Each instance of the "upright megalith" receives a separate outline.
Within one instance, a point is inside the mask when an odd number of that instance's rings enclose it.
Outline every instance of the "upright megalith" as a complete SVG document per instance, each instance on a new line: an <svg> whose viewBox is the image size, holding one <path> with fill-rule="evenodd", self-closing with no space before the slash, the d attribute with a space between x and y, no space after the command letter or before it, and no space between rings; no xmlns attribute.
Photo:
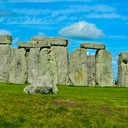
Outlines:
<svg viewBox="0 0 128 128"><path fill-rule="evenodd" d="M39 61L38 72L38 76L42 76L46 74L46 73L50 73L48 74L53 77L56 82L57 82L56 79L56 75L55 71L57 69L55 67L57 66L53 64L55 64L56 63L52 63L51 49L46 48L42 49L39 53ZM54 70L53 68L55 68L55 70Z"/></svg>
<svg viewBox="0 0 128 128"><path fill-rule="evenodd" d="M73 85L83 86L87 86L87 59L86 50L82 48L78 49L77 49L70 54L70 62L69 66L70 64L69 72L69 76L70 84Z"/></svg>
<svg viewBox="0 0 128 128"><path fill-rule="evenodd" d="M54 54L52 54L55 60L57 72L57 80L58 82L56 83L65 85L69 84L69 60L68 55L69 57L68 52L68 47L67 49L68 41L66 39L60 38L54 38L51 42L51 52Z"/></svg>
<svg viewBox="0 0 128 128"><path fill-rule="evenodd" d="M118 63L118 78L117 83L119 87L128 87L128 52L124 52L119 54Z"/></svg>
<svg viewBox="0 0 128 128"><path fill-rule="evenodd" d="M111 53L106 50L98 50L96 54L96 85L99 86L113 86L113 82L114 82L113 78L115 77L113 77L112 64L112 57Z"/></svg>
<svg viewBox="0 0 128 128"><path fill-rule="evenodd" d="M25 54L25 49L11 49L10 53L10 57L9 72L9 81L10 83L25 84L27 80L27 62Z"/></svg>
<svg viewBox="0 0 128 128"><path fill-rule="evenodd" d="M10 50L10 46L9 46L12 42L12 37L8 35L0 35L0 82L8 82L8 78L9 66L9 60Z"/></svg>
<svg viewBox="0 0 128 128"><path fill-rule="evenodd" d="M91 86L95 86L96 73L94 72L96 72L96 68L95 55L88 55L87 58L87 73L88 85Z"/></svg>
<svg viewBox="0 0 128 128"><path fill-rule="evenodd" d="M27 56L27 60L28 74L27 81L28 83L32 83L33 79L37 77L38 76L38 72L39 60L39 54L40 48L33 48L29 49L28 54L26 50Z"/></svg>
<svg viewBox="0 0 128 128"><path fill-rule="evenodd" d="M8 82L8 76L9 66L9 62L10 48L8 44L6 45L4 45L0 44L0 82Z"/></svg>
<svg viewBox="0 0 128 128"><path fill-rule="evenodd" d="M44 37L40 38L34 37L35 38L31 38L31 41L27 43L21 42L19 44L19 48L24 48L26 49L28 64L28 83L31 83L33 79L33 77L41 76L46 74L48 72L51 74L56 82L56 83L61 84L68 84L68 50L67 48L68 42L66 39L60 38L52 38ZM27 52L28 51L30 52Z"/></svg>
<svg viewBox="0 0 128 128"><path fill-rule="evenodd" d="M0 44L4 44L3 45L7 44L11 45L12 41L12 37L8 35L6 35L2 36L4 35L0 35Z"/></svg>

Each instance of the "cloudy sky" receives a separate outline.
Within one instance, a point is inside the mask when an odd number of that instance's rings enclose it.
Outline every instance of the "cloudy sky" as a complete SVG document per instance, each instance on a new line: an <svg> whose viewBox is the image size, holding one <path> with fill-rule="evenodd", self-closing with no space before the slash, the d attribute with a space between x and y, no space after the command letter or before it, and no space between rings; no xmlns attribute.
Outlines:
<svg viewBox="0 0 128 128"><path fill-rule="evenodd" d="M79 48L80 43L85 41L94 42L101 42L106 44L107 48L113 55L113 65L116 64L117 55L123 51L128 51L128 0L0 0L0 34L7 34L12 35L13 39L12 47L17 47L19 41L27 41L33 36L57 36L66 37L69 41L69 50L70 52L76 48ZM91 52L93 51L88 51Z"/></svg>

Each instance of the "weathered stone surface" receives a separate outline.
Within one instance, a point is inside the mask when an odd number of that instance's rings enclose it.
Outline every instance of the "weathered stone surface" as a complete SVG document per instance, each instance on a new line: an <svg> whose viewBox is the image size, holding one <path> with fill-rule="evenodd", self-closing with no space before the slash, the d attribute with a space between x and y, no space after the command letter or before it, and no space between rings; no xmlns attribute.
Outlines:
<svg viewBox="0 0 128 128"><path fill-rule="evenodd" d="M42 37L34 37L30 38L30 41L37 41L35 42L42 41L46 41L46 42L50 39L48 37L44 37L40 36Z"/></svg>
<svg viewBox="0 0 128 128"><path fill-rule="evenodd" d="M112 57L111 53L107 52L109 51L103 50L99 50L96 55L96 85L99 86L113 86L114 82L113 78L114 79L113 75L112 66Z"/></svg>
<svg viewBox="0 0 128 128"><path fill-rule="evenodd" d="M87 74L88 78L87 76L88 81L88 85L91 86L95 86L95 81L96 73L95 75L96 69L95 56L96 55L88 55L87 58Z"/></svg>
<svg viewBox="0 0 128 128"><path fill-rule="evenodd" d="M30 39L32 40L30 41L34 41L44 43L51 44L53 46L67 46L68 44L68 40L67 39L55 37L55 38L42 37L38 38L34 37Z"/></svg>
<svg viewBox="0 0 128 128"><path fill-rule="evenodd" d="M68 40L63 38L53 38L51 42L51 45L54 46L67 46L68 44Z"/></svg>
<svg viewBox="0 0 128 128"><path fill-rule="evenodd" d="M46 74L42 76L38 76L37 78L33 79L33 83L32 81L31 85L27 86L24 90L25 93L39 93L44 94L53 93L57 93L58 91L58 89L55 83L53 77L52 79L51 74L47 73Z"/></svg>
<svg viewBox="0 0 128 128"><path fill-rule="evenodd" d="M39 63L38 72L38 76L40 76L45 75L48 71L51 75L52 74L51 71L51 62L50 64L51 59L51 55L50 54L51 50L47 48L42 49L39 53Z"/></svg>
<svg viewBox="0 0 128 128"><path fill-rule="evenodd" d="M0 44L10 44L11 46L12 41L12 37L7 35L3 36L0 35Z"/></svg>
<svg viewBox="0 0 128 128"><path fill-rule="evenodd" d="M105 49L106 46L103 44L91 43L81 43L80 47L82 48L89 49Z"/></svg>
<svg viewBox="0 0 128 128"><path fill-rule="evenodd" d="M18 47L21 48L50 48L51 46L51 44L47 42L43 42L39 41L40 42L32 41L30 42L25 43L27 42L20 42Z"/></svg>
<svg viewBox="0 0 128 128"><path fill-rule="evenodd" d="M68 76L69 70L69 66L68 68L69 64L68 55L68 51L67 47L63 46L52 46L51 49L52 52L56 63L57 71L57 80L58 82L56 83L66 85L69 83L69 74Z"/></svg>
<svg viewBox="0 0 128 128"><path fill-rule="evenodd" d="M8 82L8 77L9 63L9 57L10 49L9 45L0 45L0 82Z"/></svg>
<svg viewBox="0 0 128 128"><path fill-rule="evenodd" d="M128 87L128 52L123 52L125 53L121 53L119 54L118 65L118 82L117 82L119 87Z"/></svg>
<svg viewBox="0 0 128 128"><path fill-rule="evenodd" d="M12 83L22 84L26 83L27 77L27 61L25 55L25 49L11 49L10 55L10 59L9 72L9 82Z"/></svg>
<svg viewBox="0 0 128 128"><path fill-rule="evenodd" d="M70 84L74 85L83 86L87 86L87 59L86 50L81 48L82 49L77 49L70 54L70 70L69 74Z"/></svg>
<svg viewBox="0 0 128 128"><path fill-rule="evenodd" d="M38 72L39 60L39 54L40 48L31 48L29 53L28 54L28 58L27 56L28 60L27 58L28 68L28 77L27 81L28 83L32 83L32 80L38 76Z"/></svg>

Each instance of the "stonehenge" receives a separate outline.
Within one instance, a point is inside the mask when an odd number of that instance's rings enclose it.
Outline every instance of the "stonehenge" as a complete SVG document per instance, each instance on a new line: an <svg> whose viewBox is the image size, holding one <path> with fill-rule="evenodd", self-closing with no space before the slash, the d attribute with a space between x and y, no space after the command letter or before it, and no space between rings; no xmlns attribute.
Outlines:
<svg viewBox="0 0 128 128"><path fill-rule="evenodd" d="M1 58L0 65L0 82L16 83L17 84L34 83L35 80L42 77L49 73L49 77L52 78L54 84L64 85L83 86L98 86L102 87L107 86L111 87L114 86L114 75L112 69L112 54L107 50L105 45L103 44L85 42L80 44L80 47L76 49L70 53L68 51L68 40L63 38L57 37L33 37L27 42L22 42L22 41L18 43L18 48L11 48L10 46L12 42L12 37L7 35L8 36L0 36L0 60ZM128 87L128 52L123 53L119 54L118 67L118 71L117 86L122 87ZM87 52L88 49L92 49L96 50L96 55L88 55Z"/></svg>
<svg viewBox="0 0 128 128"><path fill-rule="evenodd" d="M125 53L121 53L119 54L118 65L118 75L117 82L119 87L128 87L128 52L123 52Z"/></svg>
<svg viewBox="0 0 128 128"><path fill-rule="evenodd" d="M84 49L82 47L81 49L77 49L70 54L69 65L70 65L69 70L69 74L70 84L72 85L87 86L87 61L86 63L87 59L87 55Z"/></svg>

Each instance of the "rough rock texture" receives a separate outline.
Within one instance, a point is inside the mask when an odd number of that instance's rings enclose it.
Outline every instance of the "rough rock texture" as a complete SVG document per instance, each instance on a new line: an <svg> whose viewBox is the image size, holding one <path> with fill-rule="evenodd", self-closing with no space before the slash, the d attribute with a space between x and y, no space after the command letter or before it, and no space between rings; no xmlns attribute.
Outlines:
<svg viewBox="0 0 128 128"><path fill-rule="evenodd" d="M36 41L33 41L29 42L20 42L18 45L19 48L47 48L51 47L51 44L47 42L43 42L39 41L38 42Z"/></svg>
<svg viewBox="0 0 128 128"><path fill-rule="evenodd" d="M58 70L56 68L53 70L54 67L56 67L55 63L53 62L55 62L52 58L51 53L51 49L45 48L41 50L39 54L39 63L38 72L38 76L40 76L45 75L48 71L50 75L55 79L56 78L55 75L56 75L55 70Z"/></svg>
<svg viewBox="0 0 128 128"><path fill-rule="evenodd" d="M104 50L99 50L96 54L96 85L99 86L113 86L113 82L114 82L113 78L112 63L112 56L108 51Z"/></svg>
<svg viewBox="0 0 128 128"><path fill-rule="evenodd" d="M9 82L12 83L22 84L26 83L27 77L27 61L25 55L25 49L11 49L10 55L10 59L9 72Z"/></svg>
<svg viewBox="0 0 128 128"><path fill-rule="evenodd" d="M58 82L56 83L66 85L69 83L69 76L68 75L69 69L68 65L69 65L68 55L68 51L67 47L63 46L53 46L52 45L51 50L53 53L53 55L55 59L57 70L57 80Z"/></svg>
<svg viewBox="0 0 128 128"><path fill-rule="evenodd" d="M124 53L119 54L118 65L118 82L117 82L119 87L128 87L128 52L124 52Z"/></svg>
<svg viewBox="0 0 128 128"><path fill-rule="evenodd" d="M96 67L95 64L96 66L95 59L95 55L88 55L87 58L87 74L88 78L87 76L88 81L88 85L91 86L95 86L95 80L96 76L95 71L96 71Z"/></svg>
<svg viewBox="0 0 128 128"><path fill-rule="evenodd" d="M67 46L68 44L68 40L63 38L52 38L51 45L52 46Z"/></svg>
<svg viewBox="0 0 128 128"><path fill-rule="evenodd" d="M106 46L103 44L91 43L81 43L80 47L82 48L89 49L105 49Z"/></svg>
<svg viewBox="0 0 128 128"><path fill-rule="evenodd" d="M12 37L7 35L3 36L0 35L0 44L10 44L11 46L12 41Z"/></svg>
<svg viewBox="0 0 128 128"><path fill-rule="evenodd" d="M27 57L28 55L27 59L28 67L28 77L27 81L28 83L32 83L33 78L36 78L38 76L38 72L39 60L39 54L40 48L31 48L30 51L29 50Z"/></svg>
<svg viewBox="0 0 128 128"><path fill-rule="evenodd" d="M31 42L32 41L40 43L44 43L54 46L67 46L68 44L68 40L67 39L55 37L56 38L52 37L54 38L42 37L35 37L31 38Z"/></svg>
<svg viewBox="0 0 128 128"><path fill-rule="evenodd" d="M0 45L0 82L8 82L8 77L9 63L9 57L10 49L9 45Z"/></svg>
<svg viewBox="0 0 128 128"><path fill-rule="evenodd" d="M70 54L70 73L69 71L70 84L72 85L87 86L87 59L86 50L81 48L82 49L77 49Z"/></svg>
<svg viewBox="0 0 128 128"><path fill-rule="evenodd" d="M54 81L54 80L49 73L46 73L46 74L42 76L38 76L37 78L33 79L33 83L32 81L31 85L27 86L24 90L25 93L39 93L44 94L53 93L57 93L58 91L58 89Z"/></svg>

